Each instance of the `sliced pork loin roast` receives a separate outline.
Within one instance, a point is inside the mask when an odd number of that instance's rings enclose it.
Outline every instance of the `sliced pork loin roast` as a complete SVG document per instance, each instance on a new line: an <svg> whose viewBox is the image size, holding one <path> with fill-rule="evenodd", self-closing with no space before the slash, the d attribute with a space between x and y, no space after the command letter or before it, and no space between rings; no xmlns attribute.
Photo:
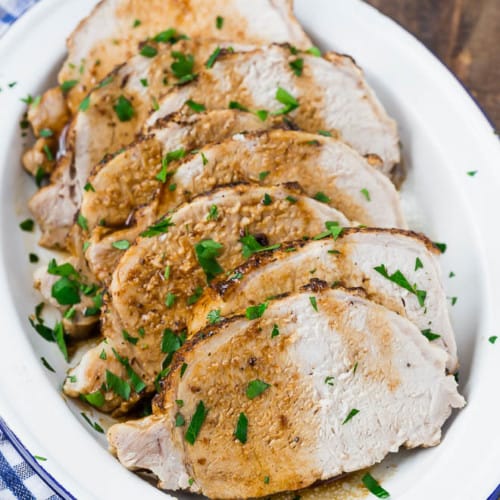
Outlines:
<svg viewBox="0 0 500 500"><path fill-rule="evenodd" d="M140 142L99 170L90 180L93 189L85 193L81 212L93 234L85 254L90 267L100 281L107 282L122 252L115 247L117 241L133 241L140 232L160 216L196 195L211 190L218 185L244 181L260 182L263 186L297 181L308 195L339 209L350 219L369 226L388 227L405 227L398 194L392 183L356 151L337 139L288 130L272 130L253 134L237 135L218 144L203 147L182 162L169 165L160 162L159 147L151 141ZM161 143L194 144L189 136L179 139L175 133L184 133L190 127L183 125L176 130L175 124L155 134L157 138L164 134ZM199 115L190 132L213 122L218 123L228 110ZM173 151L170 155L187 152L187 148ZM136 155L139 149L148 149L150 153ZM229 126L233 129L239 124L228 121ZM220 129L221 136L229 130ZM270 198L263 202L271 203Z"/></svg>
<svg viewBox="0 0 500 500"><path fill-rule="evenodd" d="M250 254L267 246L279 244L286 239L317 235L325 230L325 223L331 228L348 225L349 221L342 213L324 204L282 187L239 186L219 189L182 206L172 216L163 218L144 232L141 238L125 252L115 270L109 289L110 298L107 310L102 314L103 328L106 342L89 351L78 366L70 372L76 377L65 380L64 391L71 396L91 393L99 389L105 380L110 361L115 362L117 357L113 349L124 362L116 374L126 379L131 378L126 369L133 369L147 386L146 391L135 391L125 402L113 391L106 392L105 410L112 410L121 405L120 410L126 410L146 392L154 388L153 382L162 369L162 363L171 358L172 347L177 341L172 332L180 332L184 330L188 313L210 279L243 263ZM266 194L272 199L270 204L264 202ZM106 355L99 356L104 348Z"/></svg>
<svg viewBox="0 0 500 500"><path fill-rule="evenodd" d="M102 0L94 9L88 17L82 21L67 40L68 56L59 73L59 82L72 81L78 82L67 94L69 107L74 113L85 95L103 78L118 65L136 53L139 42L155 37L160 33L165 33L166 28L173 28L194 38L211 38L223 41L236 41L255 44L266 44L272 42L288 42L302 48L311 47L311 42L293 15L291 0L256 0L250 3L240 0L191 0L187 3L176 0L148 0L146 6L144 0ZM223 19L217 22L217 16Z"/></svg>
<svg viewBox="0 0 500 500"><path fill-rule="evenodd" d="M108 432L109 445L123 465L133 470L151 471L158 477L159 487L171 490L188 489L215 498L244 498L266 496L280 491L297 489L378 463L388 454L402 447L434 446L440 442L441 428L453 409L465 405L453 376L445 374L446 354L426 340L415 325L402 316L346 290L326 290L321 292L313 289L270 302L266 310L247 310L247 317L237 316L207 329L186 344L176 355L173 368L164 383L164 391L157 399L154 415L144 419L114 425Z"/></svg>
<svg viewBox="0 0 500 500"><path fill-rule="evenodd" d="M209 109L227 108L231 104L246 108L286 114L303 130L315 133L320 130L337 135L363 154L376 154L383 160L382 171L389 175L400 160L399 141L396 123L390 118L365 80L362 72L350 57L332 53L319 57L305 53L298 53L295 49L285 46L274 45L244 53L222 52L212 67L204 69L192 83L174 89L161 100L159 109L152 114L146 122L148 126L154 124L156 120L177 110L189 99L202 103ZM302 69L296 71L297 60Z"/></svg>
<svg viewBox="0 0 500 500"><path fill-rule="evenodd" d="M348 287L362 287L370 299L406 317L418 327L428 339L448 353L447 368L451 373L458 369L455 337L449 318L446 295L441 282L441 274L438 260L439 252L425 236L402 230L366 229L344 229L336 240L330 237L315 241L300 241L289 243L276 250L255 254L244 264L235 270L229 279L221 279L212 283L197 302L188 325L188 332L197 332L205 326L210 311L217 310L221 317L228 317L248 306L264 302L266 298L297 290L311 279L323 280L334 286L338 284Z"/></svg>
<svg viewBox="0 0 500 500"><path fill-rule="evenodd" d="M131 142L140 130L146 117L170 86L179 82L187 67L192 72L199 70L220 42L197 40L180 40L173 34L163 43L152 43L148 46L156 51L154 58L138 54L112 72L86 97L85 104L75 115L65 136L64 150L51 177L51 184L37 192L30 202L30 208L42 230L41 244L50 247L65 248L68 231L74 221L91 169L107 156L112 155ZM48 162L42 147L49 141L55 157L54 144L58 143L53 137L39 139L33 148L25 154L25 166L30 169L43 165L44 171L51 171L53 162ZM242 50L246 47L237 43L236 48ZM45 105L45 97L39 105Z"/></svg>

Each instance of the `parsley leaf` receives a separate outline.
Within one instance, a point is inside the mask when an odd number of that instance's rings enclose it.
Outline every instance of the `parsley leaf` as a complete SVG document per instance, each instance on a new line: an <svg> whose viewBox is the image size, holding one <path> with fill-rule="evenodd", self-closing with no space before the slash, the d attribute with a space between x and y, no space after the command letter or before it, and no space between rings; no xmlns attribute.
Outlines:
<svg viewBox="0 0 500 500"><path fill-rule="evenodd" d="M331 201L331 200L327 195L322 192L318 192L314 195L314 199L321 202L326 203L330 203Z"/></svg>
<svg viewBox="0 0 500 500"><path fill-rule="evenodd" d="M245 414L244 413L240 413L238 419L236 427L235 432L234 434L237 440L244 444L247 442L248 420Z"/></svg>
<svg viewBox="0 0 500 500"><path fill-rule="evenodd" d="M371 201L371 197L369 191L365 188L364 188L360 190L361 194L364 196L367 201Z"/></svg>
<svg viewBox="0 0 500 500"><path fill-rule="evenodd" d="M350 420L356 415L359 413L359 410L354 408L354 409L351 410L345 419L342 423L343 426L345 424Z"/></svg>
<svg viewBox="0 0 500 500"><path fill-rule="evenodd" d="M94 406L99 408L103 406L105 402L105 400L104 396L100 390L98 390L94 392L89 394L82 394L81 396L83 400Z"/></svg>
<svg viewBox="0 0 500 500"><path fill-rule="evenodd" d="M256 319L262 317L268 306L268 302L267 302L253 306L251 306L247 308L245 314L247 319L251 320Z"/></svg>
<svg viewBox="0 0 500 500"><path fill-rule="evenodd" d="M240 103L236 101L230 101L229 105L229 109L237 109L245 112L249 112L249 109Z"/></svg>
<svg viewBox="0 0 500 500"><path fill-rule="evenodd" d="M281 87L278 87L275 97L280 103L284 104L284 107L282 109L272 113L274 115L286 114L296 109L299 105L299 103L291 94Z"/></svg>
<svg viewBox="0 0 500 500"><path fill-rule="evenodd" d="M375 272L376 271L387 279L393 282L416 296L418 300L420 306L423 308L426 296L426 292L422 290L417 289L416 285L411 285L403 274L399 269L390 276L384 264L374 268Z"/></svg>
<svg viewBox="0 0 500 500"><path fill-rule="evenodd" d="M274 324L273 327L271 334L271 338L273 338L279 335L280 333L279 328L277 324Z"/></svg>
<svg viewBox="0 0 500 500"><path fill-rule="evenodd" d="M168 165L173 161L180 160L186 156L186 151L184 148L180 148L169 152L162 158L162 166L160 172L156 175L156 179L164 183L168 177L173 174L168 172Z"/></svg>
<svg viewBox="0 0 500 500"><path fill-rule="evenodd" d="M185 104L194 111L198 113L206 110L206 108L203 104L196 102L191 99L189 99Z"/></svg>
<svg viewBox="0 0 500 500"><path fill-rule="evenodd" d="M194 293L187 298L187 306L195 304L199 299L203 293L203 288L199 286L195 288Z"/></svg>
<svg viewBox="0 0 500 500"><path fill-rule="evenodd" d="M130 397L131 388L127 381L122 379L110 371L106 369L106 385L108 389L113 391L117 395L123 399L123 400L128 401Z"/></svg>
<svg viewBox="0 0 500 500"><path fill-rule="evenodd" d="M194 444L198 436L204 421L207 415L208 411L205 406L202 400L197 405L195 412L192 418L189 426L185 434L185 440L192 445Z"/></svg>
<svg viewBox="0 0 500 500"><path fill-rule="evenodd" d="M206 218L207 221L213 221L217 220L218 216L218 208L215 204L211 206L208 214Z"/></svg>
<svg viewBox="0 0 500 500"><path fill-rule="evenodd" d="M129 121L133 118L134 114L134 110L131 101L124 96L120 95L115 103L113 107L118 117L121 122L125 122Z"/></svg>
<svg viewBox="0 0 500 500"><path fill-rule="evenodd" d="M26 219L19 224L19 227L24 231L30 232L33 231L35 223L34 222L32 219Z"/></svg>
<svg viewBox="0 0 500 500"><path fill-rule="evenodd" d="M215 62L221 51L221 48L218 46L212 53L209 57L205 64L205 67L209 69L211 69L215 63Z"/></svg>
<svg viewBox="0 0 500 500"><path fill-rule="evenodd" d="M368 473L367 473L362 477L362 481L365 486L371 493L377 497L382 499L389 498L390 496L389 492L382 488L376 479Z"/></svg>
<svg viewBox="0 0 500 500"><path fill-rule="evenodd" d="M303 67L304 61L302 58L297 58L289 63L290 68L291 68L296 76L301 76L303 71Z"/></svg>
<svg viewBox="0 0 500 500"><path fill-rule="evenodd" d="M246 396L251 400L257 397L267 390L271 385L259 379L254 380L249 382L246 391Z"/></svg>
<svg viewBox="0 0 500 500"><path fill-rule="evenodd" d="M310 295L309 300L313 308L317 313L318 311L317 301L316 297Z"/></svg>
<svg viewBox="0 0 500 500"><path fill-rule="evenodd" d="M331 235L336 241L338 238L342 233L344 229L342 226L340 226L338 222L334 221L326 221L325 226L327 230L319 234L312 239L314 240L318 240L322 239Z"/></svg>
<svg viewBox="0 0 500 500"><path fill-rule="evenodd" d="M225 19L221 16L217 16L216 19L216 28L220 30L221 29L223 28L224 20Z"/></svg>
<svg viewBox="0 0 500 500"><path fill-rule="evenodd" d="M446 252L447 246L445 243L433 242L434 246L440 251L440 253L444 254Z"/></svg>
<svg viewBox="0 0 500 500"><path fill-rule="evenodd" d="M155 47L145 44L140 50L140 54L145 57L149 58L153 58L157 55L158 51Z"/></svg>
<svg viewBox="0 0 500 500"><path fill-rule="evenodd" d="M61 305L71 305L76 304L80 302L80 298L79 287L77 283L67 277L63 276L52 285L51 292L51 296Z"/></svg>
<svg viewBox="0 0 500 500"><path fill-rule="evenodd" d="M426 329L421 331L421 333L430 341L436 340L436 339L441 337L441 335L433 332L432 333L431 329Z"/></svg>
<svg viewBox="0 0 500 500"><path fill-rule="evenodd" d="M242 249L243 256L246 260L255 253L261 252L269 250L273 250L278 248L282 245L277 244L265 247L258 242L254 236L250 235L246 235L239 240L242 244L243 248Z"/></svg>
<svg viewBox="0 0 500 500"><path fill-rule="evenodd" d="M417 256L415 263L415 265L414 270L417 271L419 269L423 268L423 265L420 259Z"/></svg>
<svg viewBox="0 0 500 500"><path fill-rule="evenodd" d="M186 55L181 52L173 51L171 54L174 60L170 67L175 77L179 79L181 84L193 79L194 58L191 54Z"/></svg>
<svg viewBox="0 0 500 500"><path fill-rule="evenodd" d="M130 242L127 240L119 240L114 242L113 242L111 246L116 249L121 250L127 250L130 246Z"/></svg>
<svg viewBox="0 0 500 500"><path fill-rule="evenodd" d="M60 85L60 89L65 93L67 92L77 85L80 82L77 80L67 80L69 81L65 81Z"/></svg>
<svg viewBox="0 0 500 500"><path fill-rule="evenodd" d="M198 262L204 271L208 282L212 280L214 277L223 272L224 271L215 258L219 255L223 245L211 239L200 241L195 246L195 251Z"/></svg>
<svg viewBox="0 0 500 500"><path fill-rule="evenodd" d="M207 319L211 325L216 324L216 323L221 321L220 310L221 309L217 309L215 310L211 310L207 315Z"/></svg>
<svg viewBox="0 0 500 500"><path fill-rule="evenodd" d="M168 228L175 225L175 224L171 222L171 217L166 217L151 226L146 230L141 233L140 236L145 237L154 237L164 233L168 233Z"/></svg>

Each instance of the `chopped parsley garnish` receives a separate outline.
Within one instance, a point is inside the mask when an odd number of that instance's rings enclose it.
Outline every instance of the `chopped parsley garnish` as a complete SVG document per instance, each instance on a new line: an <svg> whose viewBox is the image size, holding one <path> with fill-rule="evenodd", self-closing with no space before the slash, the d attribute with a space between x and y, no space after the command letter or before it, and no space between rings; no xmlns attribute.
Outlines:
<svg viewBox="0 0 500 500"><path fill-rule="evenodd" d="M203 292L203 288L199 286L195 289L194 293L187 298L187 305L192 305L196 303L199 299L201 296Z"/></svg>
<svg viewBox="0 0 500 500"><path fill-rule="evenodd" d="M198 436L204 421L207 415L208 411L205 407L203 401L200 401L197 406L192 418L189 426L185 434L185 440L192 445L194 444Z"/></svg>
<svg viewBox="0 0 500 500"><path fill-rule="evenodd" d="M84 189L87 193L88 192L90 191L95 192L95 189L90 182L87 182L84 187Z"/></svg>
<svg viewBox="0 0 500 500"><path fill-rule="evenodd" d="M498 336L492 336L488 338L488 340L491 344L495 344L496 340L497 342Z"/></svg>
<svg viewBox="0 0 500 500"><path fill-rule="evenodd" d="M108 76L99 83L96 88L100 89L108 85L113 82L113 76Z"/></svg>
<svg viewBox="0 0 500 500"><path fill-rule="evenodd" d="M236 101L230 101L229 105L229 109L237 109L245 112L249 112L249 109L240 103Z"/></svg>
<svg viewBox="0 0 500 500"><path fill-rule="evenodd" d="M110 371L106 369L106 385L108 389L113 391L117 395L123 399L123 400L128 401L130 397L131 388L128 382L122 379Z"/></svg>
<svg viewBox="0 0 500 500"><path fill-rule="evenodd" d="M211 206L208 214L206 218L207 221L213 221L217 220L218 216L218 208L215 204Z"/></svg>
<svg viewBox="0 0 500 500"><path fill-rule="evenodd" d="M19 224L19 227L24 231L30 232L33 231L34 227L34 221L31 219L26 219Z"/></svg>
<svg viewBox="0 0 500 500"><path fill-rule="evenodd" d="M171 271L171 266L169 265L167 265L164 272L164 277L167 281L169 279Z"/></svg>
<svg viewBox="0 0 500 500"><path fill-rule="evenodd" d="M139 53L143 56L148 58L152 58L156 56L158 52L156 48L150 45L145 44L141 49Z"/></svg>
<svg viewBox="0 0 500 500"><path fill-rule="evenodd" d="M173 28L170 28L161 32L154 36L153 41L161 43L174 43L180 39L184 39L188 38L184 35L178 34L177 30Z"/></svg>
<svg viewBox="0 0 500 500"><path fill-rule="evenodd" d="M68 361L68 355L65 337L65 333L63 327L62 322L57 322L54 327L53 334L54 339L60 350L66 362Z"/></svg>
<svg viewBox="0 0 500 500"><path fill-rule="evenodd" d="M168 292L168 293L165 300L165 305L169 308L173 307L174 304L176 300L176 295L170 292Z"/></svg>
<svg viewBox="0 0 500 500"><path fill-rule="evenodd" d="M267 390L270 386L271 385L258 379L257 379L250 382L249 383L246 390L246 395L249 399L253 399L257 397Z"/></svg>
<svg viewBox="0 0 500 500"><path fill-rule="evenodd" d="M73 280L65 276L63 276L53 284L51 290L51 294L54 299L61 305L71 305L76 304L80 302L80 290L78 284Z"/></svg>
<svg viewBox="0 0 500 500"><path fill-rule="evenodd" d="M328 137L332 137L332 133L330 131L326 130L318 130L317 134L318 133L320 135Z"/></svg>
<svg viewBox="0 0 500 500"><path fill-rule="evenodd" d="M345 419L342 423L343 426L345 424L350 420L356 415L359 413L359 410L354 408L354 409L351 410Z"/></svg>
<svg viewBox="0 0 500 500"><path fill-rule="evenodd" d="M121 122L126 122L131 120L134 115L134 110L131 101L121 94L113 107L118 117Z"/></svg>
<svg viewBox="0 0 500 500"><path fill-rule="evenodd" d="M189 99L185 104L194 111L198 113L206 110L206 108L203 104L193 101L195 100Z"/></svg>
<svg viewBox="0 0 500 500"><path fill-rule="evenodd" d="M198 262L205 273L208 283L216 276L224 271L217 261L217 259L223 247L223 245L211 239L200 241L195 246L195 251Z"/></svg>
<svg viewBox="0 0 500 500"><path fill-rule="evenodd" d="M104 396L100 390L98 390L94 392L89 394L83 394L81 395L83 400L94 406L99 408L103 406L105 402L105 400Z"/></svg>
<svg viewBox="0 0 500 500"><path fill-rule="evenodd" d="M216 323L221 321L221 318L220 313L221 313L220 309L215 309L217 310L211 310L207 315L207 319L211 325L216 324Z"/></svg>
<svg viewBox="0 0 500 500"><path fill-rule="evenodd" d="M139 376L133 369L130 364L128 359L119 355L117 351L113 347L112 349L114 354L116 358L125 368L129 379L135 391L139 393L145 389L146 385L142 379Z"/></svg>
<svg viewBox="0 0 500 500"><path fill-rule="evenodd" d="M153 96L152 99L152 106L154 111L158 111L160 108L159 104L156 98L156 97Z"/></svg>
<svg viewBox="0 0 500 500"><path fill-rule="evenodd" d="M433 332L432 333L431 329L426 329L421 331L421 333L430 341L436 340L436 339L441 337L441 335Z"/></svg>
<svg viewBox="0 0 500 500"><path fill-rule="evenodd" d="M317 57L321 57L322 55L322 54L320 49L314 46L306 50L307 53Z"/></svg>
<svg viewBox="0 0 500 500"><path fill-rule="evenodd" d="M314 195L314 199L321 202L326 203L330 203L331 201L331 200L327 195L322 192L318 192Z"/></svg>
<svg viewBox="0 0 500 500"><path fill-rule="evenodd" d="M47 128L44 128L40 130L39 135L40 137L44 137L45 138L53 136L54 134L52 130Z"/></svg>
<svg viewBox="0 0 500 500"><path fill-rule="evenodd" d="M177 184L175 183L171 184L170 184L168 188L170 192L171 191L172 192L176 190L177 186Z"/></svg>
<svg viewBox="0 0 500 500"><path fill-rule="evenodd" d="M156 179L164 183L165 183L167 178L173 174L168 172L168 167L171 162L179 160L186 156L186 151L184 148L180 148L169 152L162 158L162 166L160 172L156 175Z"/></svg>
<svg viewBox="0 0 500 500"><path fill-rule="evenodd" d="M87 415L83 412L81 412L81 415L88 424L95 430L100 433L104 433L104 431L102 427L96 422L92 422Z"/></svg>
<svg viewBox="0 0 500 500"><path fill-rule="evenodd" d="M86 218L80 213L79 212L77 219L77 223L83 230L88 231L88 223Z"/></svg>
<svg viewBox="0 0 500 500"><path fill-rule="evenodd" d="M259 181L261 181L261 182L271 173L268 171L264 171L259 173Z"/></svg>
<svg viewBox="0 0 500 500"><path fill-rule="evenodd" d="M47 458L37 455L33 455L36 460L40 461L44 462L42 461L47 461Z"/></svg>
<svg viewBox="0 0 500 500"><path fill-rule="evenodd" d="M434 246L443 254L446 252L447 246L445 243L433 242Z"/></svg>
<svg viewBox="0 0 500 500"><path fill-rule="evenodd" d="M360 190L361 194L364 196L367 201L371 201L371 197L369 191L365 188L364 188Z"/></svg>
<svg viewBox="0 0 500 500"><path fill-rule="evenodd" d="M384 277L389 280L413 294L417 297L420 306L423 307L427 293L423 290L419 290L416 285L411 285L403 274L400 270L395 271L393 274L389 275L385 266L383 264L373 269Z"/></svg>
<svg viewBox="0 0 500 500"><path fill-rule="evenodd" d="M107 359L107 355L104 349L103 348L99 356L100 359L105 360Z"/></svg>
<svg viewBox="0 0 500 500"><path fill-rule="evenodd" d="M256 305L248 307L246 310L245 314L247 319L251 320L261 318L264 313L266 310L268 306L268 302L267 302Z"/></svg>
<svg viewBox="0 0 500 500"><path fill-rule="evenodd" d="M193 79L195 75L193 75L194 62L194 58L191 54L186 55L182 53L174 50L171 54L175 61L171 65L171 69L175 77L179 79L179 83L184 83Z"/></svg>
<svg viewBox="0 0 500 500"><path fill-rule="evenodd" d="M179 408L182 408L184 405L184 401L182 400L175 400L175 402Z"/></svg>
<svg viewBox="0 0 500 500"><path fill-rule="evenodd" d="M291 68L296 76L301 76L303 71L303 67L304 61L302 58L297 58L289 63L290 68Z"/></svg>
<svg viewBox="0 0 500 500"><path fill-rule="evenodd" d="M218 46L212 53L209 57L205 64L205 67L209 69L212 68L215 62L221 51L221 48Z"/></svg>
<svg viewBox="0 0 500 500"><path fill-rule="evenodd" d="M266 193L264 196L262 201L263 205L268 206L272 203L272 199L270 195Z"/></svg>
<svg viewBox="0 0 500 500"><path fill-rule="evenodd" d="M423 265L420 259L417 256L415 263L415 265L414 270L416 271L423 268Z"/></svg>
<svg viewBox="0 0 500 500"><path fill-rule="evenodd" d="M328 221L324 224L327 230L319 234L312 239L315 240L319 240L331 236L336 240L342 233L344 229L338 222L334 221Z"/></svg>
<svg viewBox="0 0 500 500"><path fill-rule="evenodd" d="M318 311L317 301L316 297L310 295L309 300L313 308L317 313Z"/></svg>
<svg viewBox="0 0 500 500"><path fill-rule="evenodd" d="M282 109L272 113L274 115L287 114L292 111L296 109L299 105L299 103L291 94L281 87L278 87L275 97L280 103L284 104L284 107Z"/></svg>
<svg viewBox="0 0 500 500"><path fill-rule="evenodd" d="M270 480L270 477L269 476L265 476L263 480L264 482L264 484L269 484Z"/></svg>
<svg viewBox="0 0 500 500"><path fill-rule="evenodd" d="M134 345L136 345L139 339L139 338L131 336L126 330L122 330L122 335L124 339L125 340L130 343Z"/></svg>
<svg viewBox="0 0 500 500"><path fill-rule="evenodd" d="M148 87L149 85L148 80L144 78L139 80L141 81L140 82L143 87Z"/></svg>
<svg viewBox="0 0 500 500"><path fill-rule="evenodd" d="M39 258L36 254L32 253L29 253L29 262L31 263L35 263L39 262Z"/></svg>
<svg viewBox="0 0 500 500"><path fill-rule="evenodd" d="M242 250L243 256L246 260L255 253L261 252L269 250L273 250L278 248L282 245L277 244L265 247L258 242L254 236L251 235L247 235L239 239L243 246Z"/></svg>
<svg viewBox="0 0 500 500"><path fill-rule="evenodd" d="M169 329L164 329L161 345L162 352L168 354L176 352L182 345L182 339L171 330Z"/></svg>
<svg viewBox="0 0 500 500"><path fill-rule="evenodd" d="M182 414L178 413L177 413L175 417L175 427L181 427L185 425L185 419Z"/></svg>
<svg viewBox="0 0 500 500"><path fill-rule="evenodd" d="M67 92L77 85L80 82L77 80L67 80L69 81L64 81L60 86L61 90L65 93Z"/></svg>
<svg viewBox="0 0 500 500"><path fill-rule="evenodd" d="M87 111L90 105L90 95L88 95L82 100L79 106L79 110L83 112Z"/></svg>
<svg viewBox="0 0 500 500"><path fill-rule="evenodd" d="M55 370L48 362L44 357L41 357L42 365L43 363L44 367L50 371L55 373L56 372Z"/></svg>
<svg viewBox="0 0 500 500"><path fill-rule="evenodd" d="M146 230L141 233L140 236L145 237L154 237L168 232L168 228L175 225L171 221L171 217L166 217L151 226Z"/></svg>
<svg viewBox="0 0 500 500"><path fill-rule="evenodd" d="M449 278L451 278L455 277L455 273L452 271L450 271L449 276Z"/></svg>
<svg viewBox="0 0 500 500"><path fill-rule="evenodd" d="M279 335L280 333L279 328L277 324L274 324L273 327L271 334L271 338L273 338Z"/></svg>
<svg viewBox="0 0 500 500"><path fill-rule="evenodd" d="M254 112L257 117L262 121L266 121L267 117L268 117L269 113L267 110L263 110L263 109L261 110L257 110Z"/></svg>
<svg viewBox="0 0 500 500"><path fill-rule="evenodd" d="M467 174L468 176L473 177L479 172L476 170L474 171L468 171Z"/></svg>
<svg viewBox="0 0 500 500"><path fill-rule="evenodd" d="M238 419L236 427L235 432L234 434L237 440L244 444L247 442L248 420L245 414L244 413L240 413Z"/></svg>
<svg viewBox="0 0 500 500"><path fill-rule="evenodd" d="M334 385L334 378L336 377L331 376L327 376L324 381L325 383L326 384L332 386Z"/></svg>
<svg viewBox="0 0 500 500"><path fill-rule="evenodd" d="M141 20L137 19L135 19L132 25L133 28L135 28L141 25L142 24Z"/></svg>
<svg viewBox="0 0 500 500"><path fill-rule="evenodd" d="M119 240L114 242L113 242L111 246L116 249L121 250L127 250L130 246L130 242L127 240Z"/></svg>
<svg viewBox="0 0 500 500"><path fill-rule="evenodd" d="M201 155L203 166L204 166L208 164L208 160L203 152L200 153Z"/></svg>
<svg viewBox="0 0 500 500"><path fill-rule="evenodd" d="M48 145L46 143L42 148L48 161L53 161L54 159L53 155Z"/></svg>
<svg viewBox="0 0 500 500"><path fill-rule="evenodd" d="M220 30L221 29L223 28L224 20L225 19L221 16L217 16L216 19L216 28Z"/></svg>
<svg viewBox="0 0 500 500"><path fill-rule="evenodd" d="M180 378L182 378L188 366L188 364L184 362L181 367L180 372Z"/></svg>
<svg viewBox="0 0 500 500"><path fill-rule="evenodd" d="M458 298L456 297L452 297L450 298L451 302L451 305L454 306L457 302Z"/></svg>
<svg viewBox="0 0 500 500"><path fill-rule="evenodd" d="M381 487L377 480L369 473L366 473L362 478L362 482L367 489L374 495L379 498L385 499L390 497L390 494L385 489Z"/></svg>

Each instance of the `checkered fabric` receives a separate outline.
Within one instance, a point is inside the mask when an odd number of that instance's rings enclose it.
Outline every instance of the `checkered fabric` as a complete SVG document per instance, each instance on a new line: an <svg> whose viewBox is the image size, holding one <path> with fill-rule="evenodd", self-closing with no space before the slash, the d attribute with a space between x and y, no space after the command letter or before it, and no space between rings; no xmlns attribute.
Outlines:
<svg viewBox="0 0 500 500"><path fill-rule="evenodd" d="M33 5L40 0L0 0L0 36L7 30L9 26L15 22L23 13Z"/></svg>
<svg viewBox="0 0 500 500"><path fill-rule="evenodd" d="M18 499L23 500L59 500L63 498L56 494L53 490L38 474L34 469L21 455L15 444L4 430L6 425L0 418L0 500ZM37 460L31 457L32 461Z"/></svg>

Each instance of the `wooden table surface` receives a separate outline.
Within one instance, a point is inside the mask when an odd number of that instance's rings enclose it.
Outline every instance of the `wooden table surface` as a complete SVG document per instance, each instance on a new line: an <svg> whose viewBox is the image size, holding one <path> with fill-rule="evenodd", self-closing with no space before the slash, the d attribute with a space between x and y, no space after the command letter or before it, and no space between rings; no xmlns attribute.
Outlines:
<svg viewBox="0 0 500 500"><path fill-rule="evenodd" d="M412 33L440 58L466 86L495 125L497 130L500 130L500 0L365 0L396 21Z"/></svg>

